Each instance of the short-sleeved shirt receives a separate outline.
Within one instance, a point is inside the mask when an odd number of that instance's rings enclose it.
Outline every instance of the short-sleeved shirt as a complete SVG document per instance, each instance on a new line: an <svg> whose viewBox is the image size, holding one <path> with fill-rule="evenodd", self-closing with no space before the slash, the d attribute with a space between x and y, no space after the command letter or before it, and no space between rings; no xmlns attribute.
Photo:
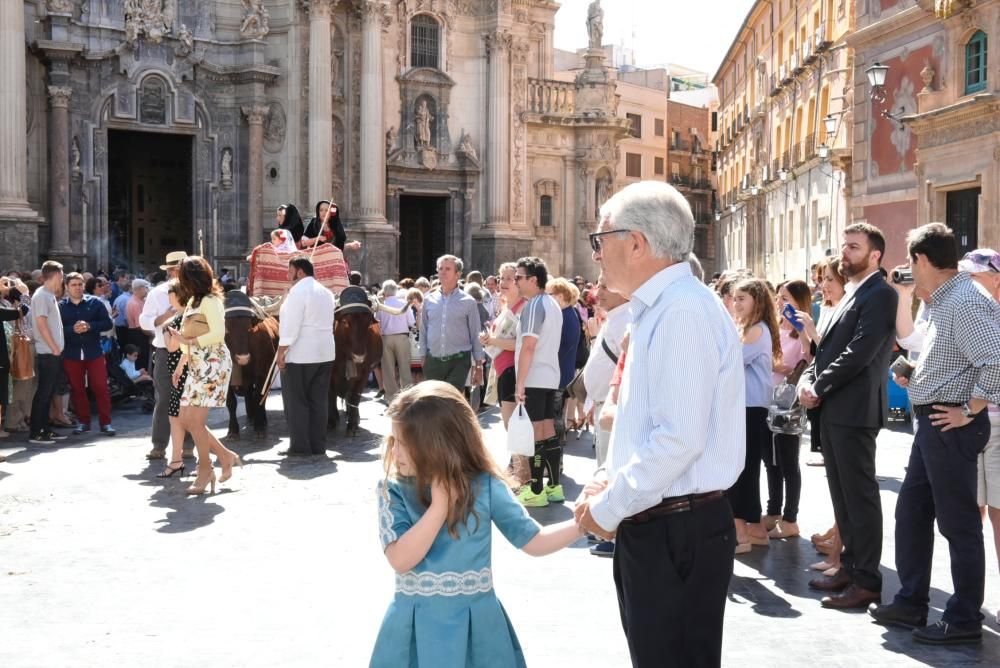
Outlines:
<svg viewBox="0 0 1000 668"><path fill-rule="evenodd" d="M559 349L563 324L563 316L560 307L552 296L542 293L531 299L520 312L515 353L515 374L518 370L524 337L535 337L537 341L534 355L525 380L524 387L547 389L559 389L560 380Z"/></svg>
<svg viewBox="0 0 1000 668"><path fill-rule="evenodd" d="M45 317L48 330L54 342L58 346L60 353L65 346L65 339L61 313L55 295L43 286L37 289L32 298L31 312L34 323L36 354L54 354L39 332L40 322L38 318Z"/></svg>

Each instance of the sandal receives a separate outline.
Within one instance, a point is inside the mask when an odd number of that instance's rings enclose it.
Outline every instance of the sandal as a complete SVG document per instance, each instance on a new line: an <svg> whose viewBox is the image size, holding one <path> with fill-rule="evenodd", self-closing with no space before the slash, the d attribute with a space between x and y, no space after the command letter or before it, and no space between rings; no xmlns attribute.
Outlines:
<svg viewBox="0 0 1000 668"><path fill-rule="evenodd" d="M165 470L156 476L158 478L171 478L174 474L179 473L183 475L186 467L181 461L175 461L168 464ZM182 464L176 468L172 464Z"/></svg>

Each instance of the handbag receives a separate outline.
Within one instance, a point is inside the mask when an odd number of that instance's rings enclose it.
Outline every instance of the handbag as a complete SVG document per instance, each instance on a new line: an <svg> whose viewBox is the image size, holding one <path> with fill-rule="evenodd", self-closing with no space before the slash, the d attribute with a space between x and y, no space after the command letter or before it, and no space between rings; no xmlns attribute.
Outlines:
<svg viewBox="0 0 1000 668"><path fill-rule="evenodd" d="M797 383L808 364L805 360L801 360L787 377L785 381L778 385L773 390L771 403L768 409L767 424L770 431L780 434L801 435L808 424L808 420L805 409L799 404L797 396Z"/></svg>
<svg viewBox="0 0 1000 668"><path fill-rule="evenodd" d="M534 430L530 418L523 404L518 402L508 422L507 433L507 448L510 454L530 457L535 455Z"/></svg>
<svg viewBox="0 0 1000 668"><path fill-rule="evenodd" d="M22 324L24 318L19 318L16 322L14 332L11 339L11 349L10 353L11 361L10 375L15 380L29 380L34 377L34 349L32 340L24 330Z"/></svg>
<svg viewBox="0 0 1000 668"><path fill-rule="evenodd" d="M183 337L190 339L194 339L209 333L210 329L206 316L202 313L194 312L186 316L183 321L181 333Z"/></svg>

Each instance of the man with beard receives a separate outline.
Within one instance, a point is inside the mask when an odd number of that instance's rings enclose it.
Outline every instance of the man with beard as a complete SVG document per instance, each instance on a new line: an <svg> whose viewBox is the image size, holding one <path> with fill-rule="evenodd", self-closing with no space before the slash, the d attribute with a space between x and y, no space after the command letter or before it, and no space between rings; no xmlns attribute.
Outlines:
<svg viewBox="0 0 1000 668"><path fill-rule="evenodd" d="M878 269L886 247L884 236L878 228L866 223L858 223L845 228L840 270L848 280L845 295L821 332L814 359L802 376L798 385L799 400L805 408L815 408L821 404L820 429L828 481L836 520L844 545L841 569L835 576L809 581L810 588L831 593L820 602L824 607L838 609L864 608L881 600L882 577L879 571L882 543L882 512L875 472L876 436L887 420L887 370L893 346L898 295L885 281Z"/></svg>

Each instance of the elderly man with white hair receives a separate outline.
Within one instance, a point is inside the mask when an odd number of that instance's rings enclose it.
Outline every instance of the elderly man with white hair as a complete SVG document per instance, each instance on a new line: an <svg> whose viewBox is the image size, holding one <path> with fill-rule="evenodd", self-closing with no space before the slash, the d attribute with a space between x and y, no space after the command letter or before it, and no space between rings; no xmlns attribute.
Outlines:
<svg viewBox="0 0 1000 668"><path fill-rule="evenodd" d="M649 180L628 186L602 205L599 228L590 237L594 260L600 265L607 288L630 299L631 336L605 470L586 486L574 513L581 528L607 539L615 536L614 574L621 614L633 667L720 666L724 611L736 544L732 512L724 492L735 483L745 463L744 378L741 344L732 320L714 294L693 276L688 258L693 246L694 222L688 203L672 186Z"/></svg>
<svg viewBox="0 0 1000 668"><path fill-rule="evenodd" d="M409 331L415 324L415 317L411 309L407 308L398 316L384 310L379 310L378 318L383 340L382 372L385 400L388 404L400 390L412 385ZM407 306L405 302L397 296L398 286L393 280L386 280L381 287L385 306L396 309Z"/></svg>

